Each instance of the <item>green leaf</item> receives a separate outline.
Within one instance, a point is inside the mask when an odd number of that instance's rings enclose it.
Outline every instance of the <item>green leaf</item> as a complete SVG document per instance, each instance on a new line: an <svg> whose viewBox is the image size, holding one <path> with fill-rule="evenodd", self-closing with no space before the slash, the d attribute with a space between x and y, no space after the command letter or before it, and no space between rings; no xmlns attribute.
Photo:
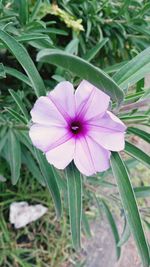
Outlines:
<svg viewBox="0 0 150 267"><path fill-rule="evenodd" d="M25 83L31 87L32 87L32 85L28 77L22 73L17 70L16 69L4 66L5 73L14 77Z"/></svg>
<svg viewBox="0 0 150 267"><path fill-rule="evenodd" d="M90 62L97 54L101 49L108 41L110 39L107 38L105 38L90 50L83 56L83 60L84 58L85 60Z"/></svg>
<svg viewBox="0 0 150 267"><path fill-rule="evenodd" d="M134 189L135 195L137 198L145 198L150 197L150 186L143 186L139 187L135 187Z"/></svg>
<svg viewBox="0 0 150 267"><path fill-rule="evenodd" d="M70 164L68 168L66 168L67 185L68 189L68 200L69 210L70 224L72 236L72 241L73 245L76 250L79 250L81 246L81 229L82 209L82 184L81 175L77 169L72 165L74 164Z"/></svg>
<svg viewBox="0 0 150 267"><path fill-rule="evenodd" d="M38 13L40 9L42 4L42 0L37 0L34 5L33 8L33 9L30 15L29 20L31 22L35 20Z"/></svg>
<svg viewBox="0 0 150 267"><path fill-rule="evenodd" d="M82 220L83 228L85 233L88 238L91 238L92 235L91 234L90 227L86 213L83 211L82 212Z"/></svg>
<svg viewBox="0 0 150 267"><path fill-rule="evenodd" d="M24 119L24 117L17 112L10 108L5 108L5 109L12 117L21 122L25 124L27 123L26 119Z"/></svg>
<svg viewBox="0 0 150 267"><path fill-rule="evenodd" d="M112 170L117 182L121 200L122 200L122 203L127 220L129 224L131 233L132 233L134 238L141 258L143 265L143 267L149 267L150 262L148 246L147 243L143 229L141 220L133 189L131 184L130 181L129 175L125 166L120 156L117 152L112 152L111 161Z"/></svg>
<svg viewBox="0 0 150 267"><path fill-rule="evenodd" d="M82 78L87 80L96 86L110 96L113 100L118 101L118 103L121 103L123 99L123 93L114 81L105 73L100 69L96 67L84 60L76 56L60 51L60 53L57 49L57 51L49 49L45 49L41 51L40 51L37 56L37 60L56 65L62 67L71 72Z"/></svg>
<svg viewBox="0 0 150 267"><path fill-rule="evenodd" d="M35 91L35 93L37 96L38 97L42 95L45 95L46 91L43 81L40 76L35 66L26 49L20 44L11 36L7 33L1 30L0 31L0 39L6 46L16 58L20 64L21 64L28 76Z"/></svg>
<svg viewBox="0 0 150 267"><path fill-rule="evenodd" d="M135 102L141 98L144 94L144 91L140 91L140 92L133 93L126 96L124 101L124 105L125 104L129 102L132 103L130 102Z"/></svg>
<svg viewBox="0 0 150 267"><path fill-rule="evenodd" d="M149 119L149 116L147 115L125 115L123 116L119 116L120 119L124 121L129 121L127 120L137 122L142 121L142 122Z"/></svg>
<svg viewBox="0 0 150 267"><path fill-rule="evenodd" d="M18 93L11 89L9 89L9 92L18 106L20 110L24 116L24 117L27 123L29 120L29 116L27 111L21 99L20 98Z"/></svg>
<svg viewBox="0 0 150 267"><path fill-rule="evenodd" d="M6 73L4 67L4 66L1 62L0 64L0 77L5 78L6 78Z"/></svg>
<svg viewBox="0 0 150 267"><path fill-rule="evenodd" d="M139 92L143 92L143 90L145 82L145 78L143 78L137 82L136 87L136 92L138 93Z"/></svg>
<svg viewBox="0 0 150 267"><path fill-rule="evenodd" d="M15 185L17 182L20 176L21 160L21 153L20 144L17 138L12 130L10 130L8 136L8 142L9 152L8 157L9 155L9 161L11 172L11 180L13 185Z"/></svg>
<svg viewBox="0 0 150 267"><path fill-rule="evenodd" d="M74 38L74 39L70 41L68 45L66 46L65 51L70 54L77 54L79 42L79 39L78 38Z"/></svg>
<svg viewBox="0 0 150 267"><path fill-rule="evenodd" d="M67 182L64 178L64 173L62 176L62 171L60 174L59 170L56 170L56 168L52 166L51 165L52 170L58 185L59 189L62 190L65 195L67 194Z"/></svg>
<svg viewBox="0 0 150 267"><path fill-rule="evenodd" d="M125 89L130 86L133 85L143 78L145 77L145 75L149 73L150 67L150 48L148 48L146 49L140 53L130 61L121 68L113 77L117 84L123 89Z"/></svg>
<svg viewBox="0 0 150 267"><path fill-rule="evenodd" d="M53 75L52 78L58 82L65 81L65 78L59 75Z"/></svg>
<svg viewBox="0 0 150 267"><path fill-rule="evenodd" d="M145 3L145 5L142 5L142 8L138 14L138 18L139 16L140 18L144 16L146 12L147 13L150 9L150 3L148 2L149 3Z"/></svg>
<svg viewBox="0 0 150 267"><path fill-rule="evenodd" d="M54 201L57 217L58 219L61 215L61 211L62 209L61 204L61 200L60 193L57 182L53 173L51 166L47 161L45 157L39 150L35 149L35 152L40 169L43 176L44 181L48 189L51 194Z"/></svg>
<svg viewBox="0 0 150 267"><path fill-rule="evenodd" d="M39 40L43 40L45 39L50 40L49 36L47 35L42 34L38 33L37 34L35 33L27 33L29 34L24 34L20 36L16 37L16 40L20 42L27 42Z"/></svg>
<svg viewBox="0 0 150 267"><path fill-rule="evenodd" d="M42 185L44 186L45 185L43 177L41 174L41 173L34 159L29 152L30 151L28 151L25 149L24 148L22 155L22 162L27 166L29 170L32 174L35 179Z"/></svg>
<svg viewBox="0 0 150 267"><path fill-rule="evenodd" d="M134 32L136 32L140 33L144 35L150 36L149 28L148 30L145 26L144 28L140 26L136 25L130 25L130 28L134 30Z"/></svg>
<svg viewBox="0 0 150 267"><path fill-rule="evenodd" d="M119 238L120 240L118 230L114 219L112 214L108 206L105 202L104 200L100 199L100 201L102 204L103 209L106 215L108 221L110 225L112 232L115 242L116 246L116 252L117 260L119 259L121 254L121 250L119 246L118 247Z"/></svg>
<svg viewBox="0 0 150 267"><path fill-rule="evenodd" d="M142 130L138 128L134 127L128 127L127 132L129 133L133 133L133 134L138 136L149 143L150 143L150 134L149 133Z"/></svg>
<svg viewBox="0 0 150 267"><path fill-rule="evenodd" d="M120 63L116 63L113 65L111 65L105 68L104 69L105 72L109 74L112 73L119 71L122 67L123 66L129 61L124 61Z"/></svg>
<svg viewBox="0 0 150 267"><path fill-rule="evenodd" d="M124 0L122 3L121 7L117 15L120 16L123 14L127 14L126 13L128 10L129 5L131 4L131 0Z"/></svg>
<svg viewBox="0 0 150 267"><path fill-rule="evenodd" d="M28 132L22 131L16 131L16 135L17 135L19 140L20 140L21 143L25 145L25 148L26 146L35 158L35 150L34 152L33 148L31 141L31 138L30 140Z"/></svg>
<svg viewBox="0 0 150 267"><path fill-rule="evenodd" d="M53 47L53 43L51 39L50 40L50 36L49 39L44 39L46 38L34 40L29 42L30 45L35 48L39 50L47 48L52 48Z"/></svg>
<svg viewBox="0 0 150 267"><path fill-rule="evenodd" d="M131 234L129 226L126 220L126 217L125 219L125 223L124 227L123 232L119 241L117 245L120 246L121 246L127 242Z"/></svg>
<svg viewBox="0 0 150 267"><path fill-rule="evenodd" d="M7 140L8 140L8 134L5 130L5 134L1 136L0 137L0 153L1 151L5 145Z"/></svg>
<svg viewBox="0 0 150 267"><path fill-rule="evenodd" d="M51 34L62 35L66 36L69 34L65 31L60 29L54 28L42 28L40 29L34 29L34 32L44 33Z"/></svg>
<svg viewBox="0 0 150 267"><path fill-rule="evenodd" d="M29 14L28 7L28 0L19 0L19 1L17 0L16 2L19 7L19 19L22 25L25 25L28 21L28 12Z"/></svg>
<svg viewBox="0 0 150 267"><path fill-rule="evenodd" d="M130 143L126 141L125 146L125 150L124 148L125 152L126 152L133 157L140 161L147 166L150 166L150 156L149 156L144 152L137 147Z"/></svg>

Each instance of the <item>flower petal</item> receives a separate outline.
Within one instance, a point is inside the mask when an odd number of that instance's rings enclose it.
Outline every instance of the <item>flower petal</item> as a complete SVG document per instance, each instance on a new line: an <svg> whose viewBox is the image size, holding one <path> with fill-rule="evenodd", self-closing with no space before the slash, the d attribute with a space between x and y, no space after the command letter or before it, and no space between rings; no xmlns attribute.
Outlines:
<svg viewBox="0 0 150 267"><path fill-rule="evenodd" d="M81 114L82 116L83 117L88 120L98 115L99 114L101 114L107 110L109 104L110 98L109 96L97 88L95 86L84 80L83 80L78 87L75 93L76 108L77 112Z"/></svg>
<svg viewBox="0 0 150 267"><path fill-rule="evenodd" d="M59 102L59 103L68 114L72 117L75 115L75 101L74 90L73 86L70 82L66 81L61 81L49 94L49 96L51 96L56 100Z"/></svg>
<svg viewBox="0 0 150 267"><path fill-rule="evenodd" d="M56 168L60 169L64 169L72 160L74 156L75 146L75 140L72 138L67 141L53 149L52 149L46 153L46 155L47 161L51 164L53 164Z"/></svg>
<svg viewBox="0 0 150 267"><path fill-rule="evenodd" d="M95 174L96 172L100 172L104 171L108 169L110 165L109 160L110 156L110 152L106 150L99 145L90 138L88 137L83 137L76 140L75 154L74 158L74 162L76 166L80 171L82 173L87 176L89 176Z"/></svg>
<svg viewBox="0 0 150 267"><path fill-rule="evenodd" d="M65 128L61 127L51 126L44 126L39 124L35 124L31 126L29 133L29 135L34 145L35 146L44 152L46 152L52 146L56 146L58 142L58 140L60 144L60 141L63 142L63 137L66 137L68 133L68 132Z"/></svg>
<svg viewBox="0 0 150 267"><path fill-rule="evenodd" d="M49 97L45 96L46 97L41 96L43 97L39 97L35 103L33 108L31 111L32 120L35 124L36 123L44 125L65 125L67 124L66 120L63 115L53 102L51 101Z"/></svg>
<svg viewBox="0 0 150 267"><path fill-rule="evenodd" d="M88 131L88 136L89 136L99 144L106 149L110 150L111 151L120 151L124 149L125 143L125 133L126 127L120 119L115 116L115 115L108 111L107 111L104 116L99 118L97 117L93 118L92 120L88 121L89 130Z"/></svg>

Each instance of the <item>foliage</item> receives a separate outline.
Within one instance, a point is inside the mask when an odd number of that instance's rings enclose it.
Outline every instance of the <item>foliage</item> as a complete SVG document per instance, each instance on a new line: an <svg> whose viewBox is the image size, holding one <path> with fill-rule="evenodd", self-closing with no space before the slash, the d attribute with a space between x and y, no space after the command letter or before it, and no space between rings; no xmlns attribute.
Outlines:
<svg viewBox="0 0 150 267"><path fill-rule="evenodd" d="M102 52L100 60L100 66L107 64L109 65L118 62L122 60L128 60L142 50L149 46L149 37L150 39L149 30L150 21L149 19L150 5L149 1L145 1L143 0L139 1L129 0L124 1L108 0L97 1L97 0L90 1L90 0L85 1L83 0L75 1L69 0L59 0L58 2L62 8L78 17L82 18L83 22L84 32L81 32L80 41L81 51L81 57L88 47L90 49L104 38L108 37L108 41Z"/></svg>
<svg viewBox="0 0 150 267"><path fill-rule="evenodd" d="M9 167L10 173L6 172L4 167L0 173L15 185L26 167L42 186L47 185L54 202L57 217L61 216L63 202L69 212L71 225L73 244L75 248L80 248L81 222L89 233L87 218L82 209L81 197L83 192L85 197L88 192L93 199L93 193L88 189L98 184L111 187L111 183L105 183L105 178L111 171L106 172L94 177L82 177L82 183L79 173L74 170L72 175L70 169L60 173L47 163L44 156L38 150L34 149L28 135L28 130L30 126L30 110L37 97L45 94L55 86L56 82L66 79L77 85L80 79L85 78L110 95L112 100L112 111L125 122L128 127L127 134L127 140L134 134L149 143L150 109L148 105L150 94L150 90L144 87L144 77L149 71L149 18L150 4L145 1L125 1L123 5L121 1L77 1L58 1L59 8L63 10L64 17L52 12L47 12L47 8L43 8L41 13L41 7L47 7L52 8L49 2L40 0L36 1L12 1L1 1L0 32L1 63L0 68L1 87L0 106L1 110L0 117L0 158ZM136 199L139 195L145 197L145 192L149 192L149 188L145 188L141 182L139 189L134 188L130 177L131 161L128 156L121 157L118 153L112 153L111 161L113 174L116 180L122 203L125 225L129 226L130 231L133 235L144 267L149 267L149 255L147 241L143 229L142 219L146 221L146 215L140 216ZM109 208L109 199L101 197L94 193L94 197L100 203L99 207L108 217L115 237L116 245L124 243L125 237L120 239L114 219ZM150 158L144 151L127 141L125 152L134 158L134 162L141 161L145 166L150 166ZM66 23L65 16L76 23L81 17L84 30L78 30ZM116 250L119 259L120 249ZM144 130L145 125L148 130Z"/></svg>
<svg viewBox="0 0 150 267"><path fill-rule="evenodd" d="M50 199L49 192L33 179L32 175L25 169L22 173L22 179L18 182L16 186L11 187L10 184L1 183L1 188L0 199L1 197L0 214L1 219L0 222L0 233L1 237L0 242L1 257L0 261L0 265L5 267L14 266L28 267L39 266L46 266L44 267L53 266L61 266L66 261L66 257L70 252L70 257L74 258L73 252L69 240L68 221L65 215L59 223L56 219L54 208ZM7 220L9 208L9 204L13 202L23 201L22 200L26 201L32 204L40 203L48 207L48 213L42 217L40 221L35 222L26 227L21 229L15 230L12 226ZM55 243L57 238L57 244Z"/></svg>

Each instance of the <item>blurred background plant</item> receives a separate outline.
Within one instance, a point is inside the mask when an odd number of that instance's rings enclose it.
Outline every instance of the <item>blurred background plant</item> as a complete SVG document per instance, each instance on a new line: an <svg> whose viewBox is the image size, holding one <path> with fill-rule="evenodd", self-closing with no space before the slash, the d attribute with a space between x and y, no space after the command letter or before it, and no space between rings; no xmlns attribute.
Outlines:
<svg viewBox="0 0 150 267"><path fill-rule="evenodd" d="M83 260L74 251L71 246L70 237L68 211L67 186L66 179L63 172L58 172L47 164L42 154L32 147L28 134L28 128L30 124L30 117L29 112L37 97L54 88L57 83L63 80L68 80L77 85L80 79L87 78L92 82L99 84L116 100L122 104L117 108L116 101L112 101L112 110L128 125L126 149L122 156L133 179L132 180L136 197L144 198L150 196L150 188L146 176L139 179L133 173L134 167L139 168L138 161L147 166L150 166L150 158L146 152L137 148L138 144L135 140L135 135L148 145L150 141L149 127L150 123L150 111L149 102L150 90L144 83L144 78L150 71L150 36L149 32L150 26L150 5L149 1L140 0L116 1L105 0L101 1L67 0L50 1L46 0L29 1L25 0L0 0L0 77L1 81L0 96L0 174L1 179L0 183L1 189L0 194L1 202L0 206L1 216L0 233L1 237L0 250L3 250L0 265L4 267L11 266L51 266L69 266L69 258L72 253L72 265L76 267L78 262ZM118 189L116 192L116 183L112 177L112 171L110 170L95 177L83 177L84 185L84 210L82 214L82 225L87 238L91 235L88 221L89 217L95 216L96 212L91 209L96 202L101 213L106 214L113 233L116 245L117 257L120 257L121 245L127 241L131 232L124 231L120 238L112 212L119 209L120 214L116 212L116 217L123 213L125 231L127 223L119 200ZM34 223L22 230L14 230L8 221L9 204L13 202L26 200L30 203L42 203L49 207L49 212L38 222ZM140 199L141 212L145 230L149 229L149 208L146 202ZM54 207L49 192L52 193L58 218L61 212L60 190L63 201L64 211L61 224L56 223ZM142 243L141 250L144 254L143 259L147 256L147 249L146 244ZM134 234L136 240L141 229L140 222ZM93 67L99 67L111 76L113 80L103 73ZM126 93L124 101L119 87ZM120 160L119 162L122 169L122 174L126 172ZM132 194L127 197L134 202ZM71 229L76 229L76 225L71 225ZM135 219L139 220L136 210ZM128 182L123 187L130 186ZM76 235L80 235L79 228ZM131 203L130 211L134 205ZM72 242L76 244L77 239ZM94 65L89 65L90 61ZM145 173L149 173L147 168Z"/></svg>

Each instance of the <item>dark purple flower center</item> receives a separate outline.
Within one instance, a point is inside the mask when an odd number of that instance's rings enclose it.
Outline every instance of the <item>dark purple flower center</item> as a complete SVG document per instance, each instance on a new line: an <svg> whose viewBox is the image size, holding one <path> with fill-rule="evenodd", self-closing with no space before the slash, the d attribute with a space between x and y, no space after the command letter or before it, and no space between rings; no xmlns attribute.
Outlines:
<svg viewBox="0 0 150 267"><path fill-rule="evenodd" d="M71 132L74 134L78 134L82 132L83 128L83 127L80 121L73 121L72 123L71 121L70 128Z"/></svg>

